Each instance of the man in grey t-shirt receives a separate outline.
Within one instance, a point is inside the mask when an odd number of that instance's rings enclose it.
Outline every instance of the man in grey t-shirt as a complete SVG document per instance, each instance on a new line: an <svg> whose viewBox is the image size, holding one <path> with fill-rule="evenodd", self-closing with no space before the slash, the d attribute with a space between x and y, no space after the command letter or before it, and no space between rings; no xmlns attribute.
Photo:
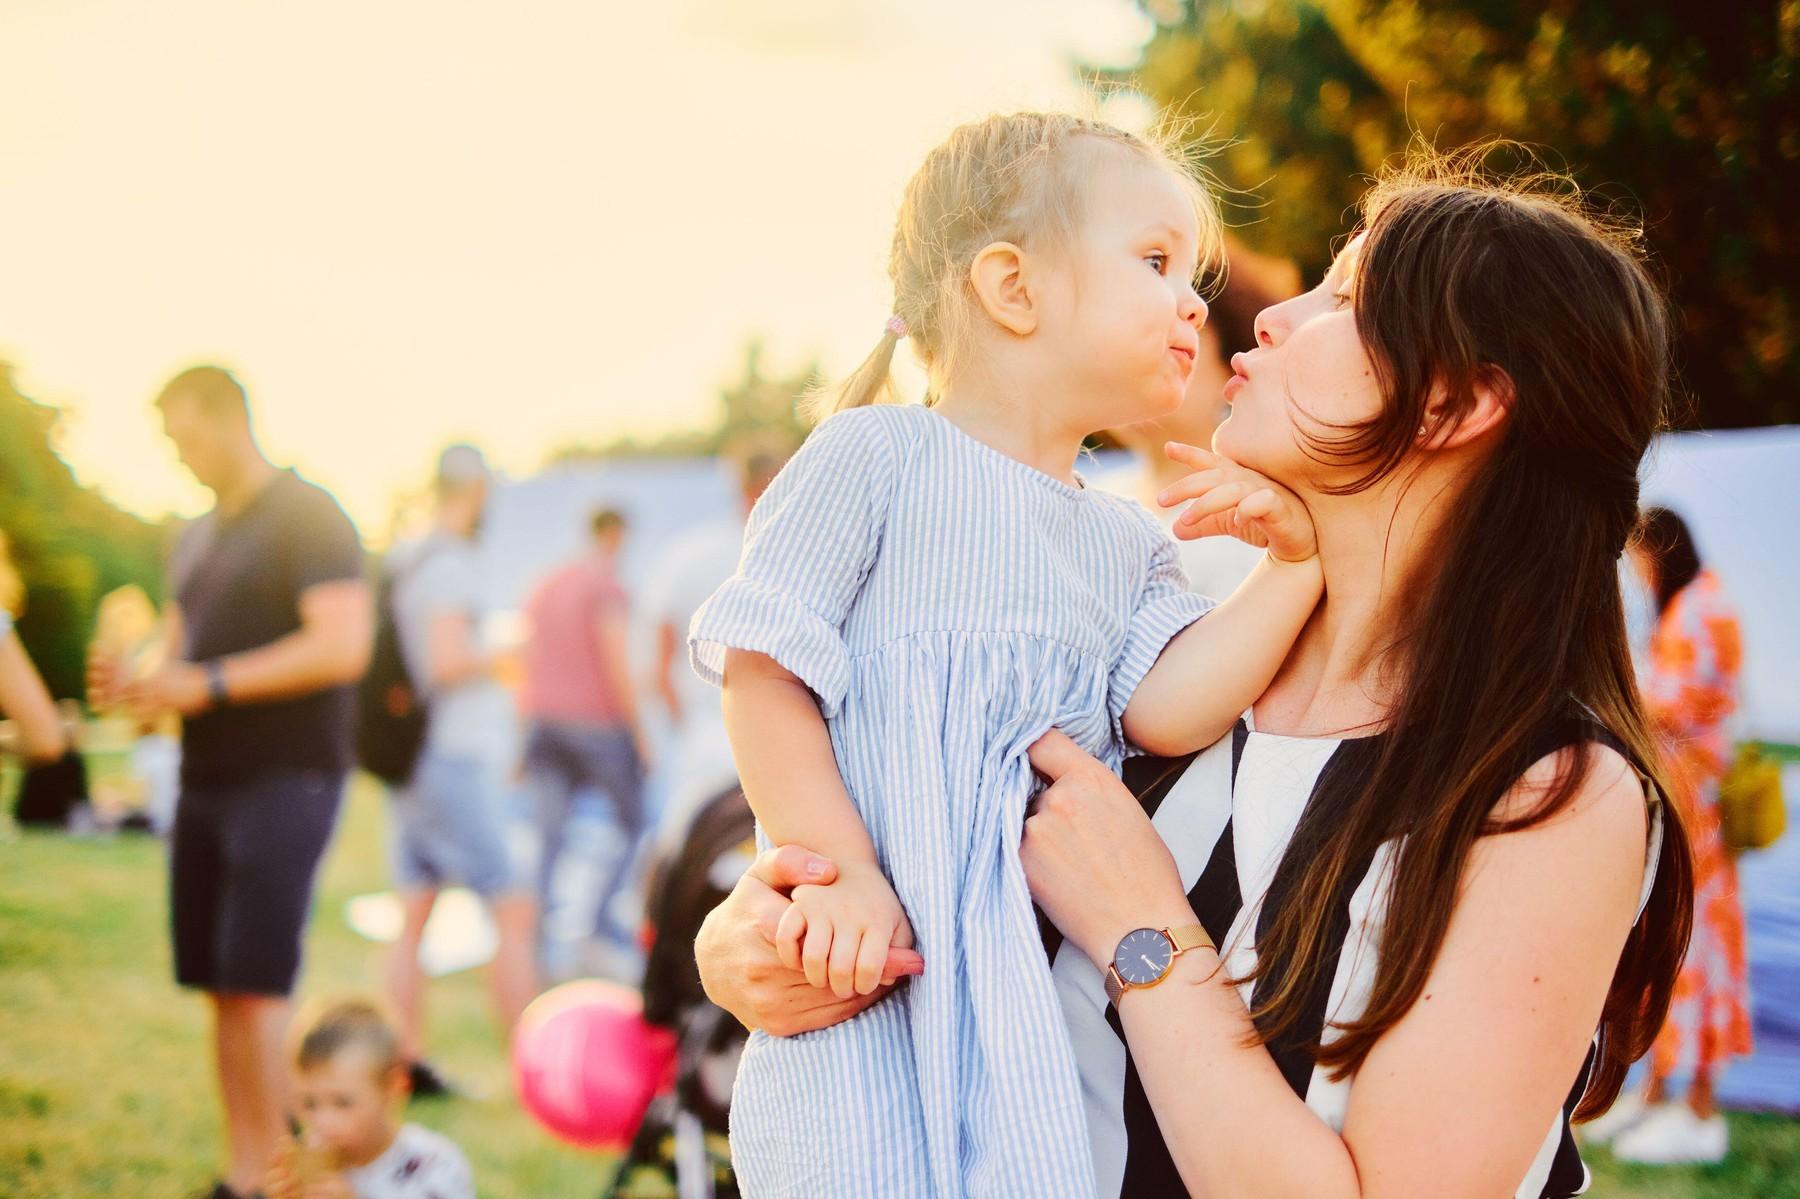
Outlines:
<svg viewBox="0 0 1800 1199"><path fill-rule="evenodd" d="M472 446L446 448L439 459L433 531L421 544L395 555L392 591L395 623L411 680L426 702L427 726L422 752L409 782L393 794L395 875L404 911L404 925L388 967L388 991L399 1018L401 1050L429 1091L436 1074L423 1066L422 1003L424 976L418 955L425 925L441 886L464 885L484 900L497 928L499 944L491 970L493 997L504 1030L509 1031L535 992L534 946L536 910L532 889L510 854L508 834L518 753L518 722L512 698L496 674L510 647L494 644L482 579L477 536L491 478L482 454Z"/></svg>

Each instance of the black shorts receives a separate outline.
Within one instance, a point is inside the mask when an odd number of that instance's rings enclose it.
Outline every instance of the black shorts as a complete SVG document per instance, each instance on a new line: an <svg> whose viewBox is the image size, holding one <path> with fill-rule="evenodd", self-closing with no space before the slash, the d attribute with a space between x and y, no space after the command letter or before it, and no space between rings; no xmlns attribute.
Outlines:
<svg viewBox="0 0 1800 1199"><path fill-rule="evenodd" d="M183 785L176 810L171 847L170 894L175 973L178 984L210 991L287 996L298 975L302 940L317 868L330 838L344 786L344 774L324 771L282 771L236 785Z"/></svg>

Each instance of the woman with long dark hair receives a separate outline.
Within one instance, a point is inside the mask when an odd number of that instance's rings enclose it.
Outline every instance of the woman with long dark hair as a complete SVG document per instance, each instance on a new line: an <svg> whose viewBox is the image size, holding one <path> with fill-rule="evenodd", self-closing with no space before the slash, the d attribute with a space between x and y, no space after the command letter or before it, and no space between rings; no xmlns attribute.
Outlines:
<svg viewBox="0 0 1800 1199"><path fill-rule="evenodd" d="M1263 311L1226 393L1233 409L1210 454L1177 447L1198 469L1163 500L1195 499L1185 532L1221 532L1262 485L1244 467L1296 492L1313 514L1328 593L1269 689L1221 743L1187 759L1134 761L1126 785L1056 732L1033 749L1048 780L1020 847L1034 896L1055 926L1046 939L1081 1075L1099 1194L1564 1196L1587 1185L1569 1125L1606 1109L1661 1023L1687 939L1692 899L1683 825L1667 804L1627 649L1616 564L1637 519L1637 467L1661 418L1667 385L1667 310L1628 233L1605 226L1564 193L1486 182L1458 163L1425 163L1372 189L1360 232L1313 291ZM767 943L792 884L830 878L830 865L791 845L766 855L710 919L695 948L710 995L749 1024L795 1034L854 1015L864 1001L835 1002L780 967ZM920 944L926 970L963 970Z"/></svg>
<svg viewBox="0 0 1800 1199"><path fill-rule="evenodd" d="M1731 1059L1752 1052L1744 914L1739 898L1735 862L1721 835L1719 788L1732 752L1726 723L1736 709L1742 649L1739 619L1716 574L1704 567L1693 534L1680 516L1665 507L1649 507L1628 557L1654 601L1657 619L1639 682L1676 804L1688 829L1694 861L1695 927L1667 1020L1654 1044L1648 1087L1628 1097L1606 1118L1615 1154L1627 1160L1656 1164L1718 1162L1727 1154L1729 1130L1713 1103L1713 1081ZM1677 1079L1686 1080L1684 1102L1671 1101Z"/></svg>

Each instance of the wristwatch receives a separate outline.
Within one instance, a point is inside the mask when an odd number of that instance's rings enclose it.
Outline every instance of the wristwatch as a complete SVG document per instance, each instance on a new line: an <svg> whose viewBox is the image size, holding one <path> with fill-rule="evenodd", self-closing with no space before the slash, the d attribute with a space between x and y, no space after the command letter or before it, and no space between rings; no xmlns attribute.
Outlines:
<svg viewBox="0 0 1800 1199"><path fill-rule="evenodd" d="M1184 952L1201 947L1214 948L1214 943L1202 925L1195 924L1161 929L1139 928L1125 935L1121 940L1105 973L1105 988L1109 1001L1116 1007L1126 990L1153 987L1165 979L1172 970L1174 959Z"/></svg>

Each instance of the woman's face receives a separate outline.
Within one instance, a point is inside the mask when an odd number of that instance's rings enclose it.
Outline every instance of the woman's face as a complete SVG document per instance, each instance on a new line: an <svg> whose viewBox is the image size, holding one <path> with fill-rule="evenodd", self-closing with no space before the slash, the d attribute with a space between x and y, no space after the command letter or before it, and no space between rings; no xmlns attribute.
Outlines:
<svg viewBox="0 0 1800 1199"><path fill-rule="evenodd" d="M1345 247L1316 288L1262 311L1256 318L1257 348L1232 356L1234 375L1225 385L1224 396L1231 413L1214 434L1213 449L1296 490L1315 492L1360 477L1366 470L1355 463L1321 462L1307 450L1308 441L1342 435L1341 427L1367 421L1381 413L1383 397L1357 326L1350 299L1363 238L1359 236Z"/></svg>

